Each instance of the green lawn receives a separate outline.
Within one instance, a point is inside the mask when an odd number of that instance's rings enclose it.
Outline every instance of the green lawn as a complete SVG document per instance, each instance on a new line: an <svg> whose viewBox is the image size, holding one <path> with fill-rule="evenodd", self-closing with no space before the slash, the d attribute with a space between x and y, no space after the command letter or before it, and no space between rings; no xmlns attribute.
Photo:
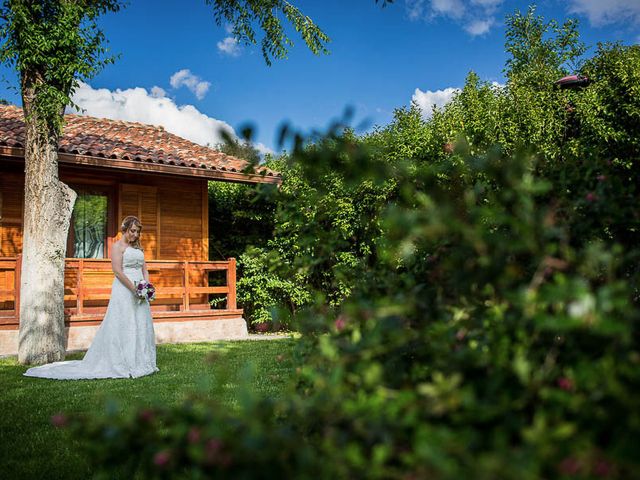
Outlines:
<svg viewBox="0 0 640 480"><path fill-rule="evenodd" d="M291 354L294 344L293 340L261 340L178 345L160 345L157 349L157 364L161 371L151 376L135 379L63 381L22 377L26 367L18 365L15 359L0 359L0 479L85 479L91 476L87 463L77 452L80 439L69 439L65 431L57 429L50 424L50 417L59 411L76 412L104 411L106 401L114 399L123 411L135 406L180 403L189 392L198 391L219 399L233 409L236 388L245 376L248 366L254 364L254 373L250 382L255 391L266 396L277 396L283 391L292 372ZM66 359L80 359L84 354L73 354Z"/></svg>

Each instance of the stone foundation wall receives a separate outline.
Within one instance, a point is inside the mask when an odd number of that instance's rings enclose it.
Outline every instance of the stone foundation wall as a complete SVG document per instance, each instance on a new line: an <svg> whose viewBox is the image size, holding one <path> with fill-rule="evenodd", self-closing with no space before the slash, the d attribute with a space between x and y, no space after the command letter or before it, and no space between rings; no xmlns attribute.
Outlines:
<svg viewBox="0 0 640 480"><path fill-rule="evenodd" d="M243 339L248 337L247 325L244 319L240 317L228 319L154 322L154 329L157 344L172 343L190 343L223 340ZM100 325L93 326L77 326L67 327L66 349L70 351L77 350L86 350L90 345ZM18 330L0 330L0 355L17 355L18 349Z"/></svg>

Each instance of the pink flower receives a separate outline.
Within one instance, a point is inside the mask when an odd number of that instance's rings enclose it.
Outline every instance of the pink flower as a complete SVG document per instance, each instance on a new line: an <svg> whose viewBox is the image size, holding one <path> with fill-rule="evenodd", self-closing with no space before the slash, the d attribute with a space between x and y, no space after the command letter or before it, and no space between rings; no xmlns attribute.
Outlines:
<svg viewBox="0 0 640 480"><path fill-rule="evenodd" d="M585 199L590 202L596 201L598 197L597 196L594 192L590 192L585 195Z"/></svg>
<svg viewBox="0 0 640 480"><path fill-rule="evenodd" d="M152 420L156 417L153 411L149 409L145 409L141 411L140 411L138 416L142 421L149 422L154 421Z"/></svg>
<svg viewBox="0 0 640 480"><path fill-rule="evenodd" d="M60 412L51 417L51 422L55 427L60 428L64 427L66 426L68 421L67 416Z"/></svg>
<svg viewBox="0 0 640 480"><path fill-rule="evenodd" d="M566 377L562 377L557 380L557 383L558 387L566 391L572 391L574 387L574 384L572 380Z"/></svg>
<svg viewBox="0 0 640 480"><path fill-rule="evenodd" d="M572 476L577 474L580 470L580 464L576 458L572 457L566 457L559 465L559 469L562 474Z"/></svg>
<svg viewBox="0 0 640 480"><path fill-rule="evenodd" d="M231 455L227 454L225 454L221 456L220 462L223 467L227 467L232 463L232 459Z"/></svg>
<svg viewBox="0 0 640 480"><path fill-rule="evenodd" d="M596 476L602 477L604 478L609 477L612 473L613 468L611 464L605 460L600 459L596 464L594 468L594 472Z"/></svg>
<svg viewBox="0 0 640 480"><path fill-rule="evenodd" d="M214 463L218 458L222 443L219 439L212 438L206 442L205 447L205 461L208 463Z"/></svg>
<svg viewBox="0 0 640 480"><path fill-rule="evenodd" d="M169 462L171 458L171 452L168 450L165 450L158 452L154 455L153 462L156 466L161 467L161 468L166 466Z"/></svg>
<svg viewBox="0 0 640 480"><path fill-rule="evenodd" d="M215 453L219 451L222 445L222 442L218 439L214 438L207 440L206 447L206 451L209 453Z"/></svg>
<svg viewBox="0 0 640 480"><path fill-rule="evenodd" d="M193 427L189 430L188 435L188 439L189 443L194 444L198 442L200 440L201 436L200 430L197 427Z"/></svg>
<svg viewBox="0 0 640 480"><path fill-rule="evenodd" d="M608 176L601 174L597 176L597 180L602 182L603 181L604 181L608 178L606 177Z"/></svg>
<svg viewBox="0 0 640 480"><path fill-rule="evenodd" d="M467 333L465 329L461 329L456 332L456 338L458 341L462 341L466 337L466 333Z"/></svg>
<svg viewBox="0 0 640 480"><path fill-rule="evenodd" d="M334 323L335 329L339 332L343 330L346 326L346 321L345 316L341 315L339 316L338 316Z"/></svg>

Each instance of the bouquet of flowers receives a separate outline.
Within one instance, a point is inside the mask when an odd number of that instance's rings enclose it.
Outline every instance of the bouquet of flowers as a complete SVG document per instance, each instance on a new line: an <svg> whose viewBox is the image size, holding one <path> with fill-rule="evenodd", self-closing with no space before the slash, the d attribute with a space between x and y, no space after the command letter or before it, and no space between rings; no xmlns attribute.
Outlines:
<svg viewBox="0 0 640 480"><path fill-rule="evenodd" d="M155 287L151 283L144 280L134 282L136 289L136 294L140 302L146 299L149 303L155 299Z"/></svg>

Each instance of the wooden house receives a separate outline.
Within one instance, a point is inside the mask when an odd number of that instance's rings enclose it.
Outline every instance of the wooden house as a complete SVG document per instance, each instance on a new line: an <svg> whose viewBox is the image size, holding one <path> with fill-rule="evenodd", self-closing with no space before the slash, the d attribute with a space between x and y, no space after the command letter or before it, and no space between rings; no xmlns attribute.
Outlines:
<svg viewBox="0 0 640 480"><path fill-rule="evenodd" d="M109 257L112 244L118 239L120 220L127 215L138 215L143 225L142 243L152 283L157 286L157 299L151 306L158 343L196 341L247 336L247 328L235 296L235 258L209 261L208 181L224 181L248 183L280 183L279 175L261 166L246 173L247 162L194 143L167 132L161 127L67 114L64 133L59 146L59 176L78 193L69 234L65 272L65 320L67 327L67 350L88 348L105 312L113 279ZM24 126L22 109L13 106L0 106L0 354L16 354L19 323L19 298L24 187Z"/></svg>

